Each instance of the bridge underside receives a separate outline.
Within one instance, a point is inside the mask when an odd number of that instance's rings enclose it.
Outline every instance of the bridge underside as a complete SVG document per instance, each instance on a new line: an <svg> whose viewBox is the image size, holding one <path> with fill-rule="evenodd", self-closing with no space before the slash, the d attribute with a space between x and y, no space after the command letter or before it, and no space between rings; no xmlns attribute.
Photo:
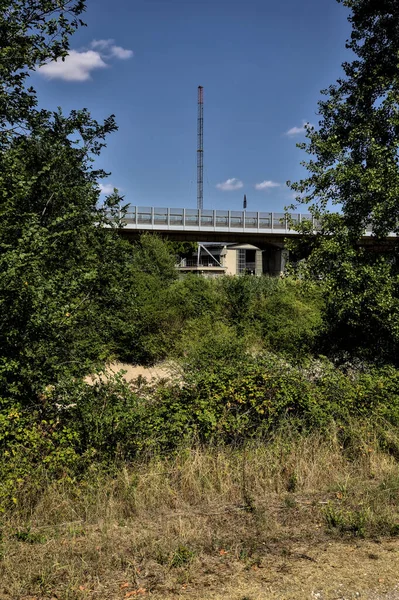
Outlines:
<svg viewBox="0 0 399 600"><path fill-rule="evenodd" d="M287 234L274 234L256 233L239 231L235 232L231 231L207 231L203 229L195 231L191 230L173 230L135 229L126 227L120 230L121 235L126 238L133 241L138 239L144 232L152 232L165 239L173 241L201 242L214 243L228 243L241 244L250 243L263 250L271 246L284 247L284 240L288 238L298 236Z"/></svg>

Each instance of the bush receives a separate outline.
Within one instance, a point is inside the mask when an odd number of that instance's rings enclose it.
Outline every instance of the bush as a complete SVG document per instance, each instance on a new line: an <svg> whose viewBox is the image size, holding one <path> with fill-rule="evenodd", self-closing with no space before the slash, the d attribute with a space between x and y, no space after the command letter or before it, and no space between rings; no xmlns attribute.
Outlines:
<svg viewBox="0 0 399 600"><path fill-rule="evenodd" d="M236 347L232 361L224 360L228 339L222 330L219 357L217 345L212 346L199 367L195 362L186 364L187 372L181 382L166 381L151 385L140 379L128 385L120 373L106 380L97 379L91 386L81 380L65 379L55 386L50 386L41 396L41 407L31 410L3 401L0 413L1 475L0 504L7 505L18 493L18 489L28 481L33 497L45 479L80 477L95 464L113 469L116 464L161 454L168 455L193 444L242 444L251 439L267 439L288 423L292 431L302 432L321 431L330 436L333 430L349 459L354 459L365 450L358 424L354 429L353 422L372 420L376 438L384 451L399 457L399 438L392 433L399 424L399 373L392 368L365 371L360 373L340 371L325 359L295 366L278 356L266 353L253 358Z"/></svg>

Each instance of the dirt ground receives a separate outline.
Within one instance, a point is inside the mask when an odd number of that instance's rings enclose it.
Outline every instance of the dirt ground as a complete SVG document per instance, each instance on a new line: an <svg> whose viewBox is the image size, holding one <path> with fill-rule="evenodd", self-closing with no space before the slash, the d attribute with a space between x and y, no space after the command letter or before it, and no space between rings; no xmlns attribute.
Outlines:
<svg viewBox="0 0 399 600"><path fill-rule="evenodd" d="M110 365L109 370L115 372L122 370L126 371L124 376L127 381L130 381L140 376L145 378L148 380L157 380L171 377L173 373L171 364L163 363L150 367L140 366L116 362Z"/></svg>
<svg viewBox="0 0 399 600"><path fill-rule="evenodd" d="M256 564L244 566L234 561L229 561L228 555L222 556L209 564L204 564L200 572L173 594L161 594L152 596L158 599L173 600L184 597L199 600L348 600L359 598L370 600L399 600L399 541L346 543L334 541L311 545L292 543L282 552L266 554ZM196 591L196 584L201 581L202 592Z"/></svg>
<svg viewBox="0 0 399 600"><path fill-rule="evenodd" d="M177 367L170 363L162 363L149 367L118 362L114 362L108 366L106 372L112 374L116 373L122 370L125 371L124 377L127 382L137 379L139 377L143 377L149 382L155 382L161 379L177 377ZM92 377L87 377L86 379L87 383L92 381Z"/></svg>
<svg viewBox="0 0 399 600"><path fill-rule="evenodd" d="M151 598L155 600L342 600L399 600L399 541L355 541L327 541L309 544L292 542L283 547L265 549L264 554L251 561L238 560L222 549L213 557L197 558L189 568L174 569L173 577L160 576L160 566L150 562L135 567L133 577L119 576L116 571L114 581L102 580L100 571L90 584L76 586L76 595L10 596L4 588L0 592L0 600L64 600L84 598L103 600L126 600L130 598ZM63 566L54 562L53 569L58 570Z"/></svg>

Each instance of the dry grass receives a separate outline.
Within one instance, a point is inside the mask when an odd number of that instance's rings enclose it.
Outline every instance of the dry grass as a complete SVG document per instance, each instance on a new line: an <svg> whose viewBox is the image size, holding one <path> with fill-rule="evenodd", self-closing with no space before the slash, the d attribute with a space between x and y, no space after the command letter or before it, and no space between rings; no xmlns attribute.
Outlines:
<svg viewBox="0 0 399 600"><path fill-rule="evenodd" d="M112 600L137 597L214 599L313 598L323 599L364 597L383 598L383 590L393 590L399 574L398 544L392 536L399 533L399 466L393 458L381 452L369 437L360 444L356 457L349 461L337 442L314 436L291 439L281 434L273 443L240 450L228 449L188 450L169 460L153 459L150 463L123 468L114 478L94 471L83 483L65 481L50 485L37 496L26 495L13 515L4 516L0 568L0 599L7 599Z"/></svg>

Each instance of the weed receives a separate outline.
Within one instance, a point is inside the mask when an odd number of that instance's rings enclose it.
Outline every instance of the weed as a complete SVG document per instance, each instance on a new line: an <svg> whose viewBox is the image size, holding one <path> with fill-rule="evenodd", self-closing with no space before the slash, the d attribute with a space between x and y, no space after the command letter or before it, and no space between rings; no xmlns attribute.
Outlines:
<svg viewBox="0 0 399 600"><path fill-rule="evenodd" d="M286 487L288 492L292 493L297 491L298 483L298 478L296 473L291 473L288 478Z"/></svg>
<svg viewBox="0 0 399 600"><path fill-rule="evenodd" d="M18 541L30 544L41 544L45 543L46 539L44 535L32 532L29 527L28 529L19 530L14 533L13 536Z"/></svg>
<svg viewBox="0 0 399 600"><path fill-rule="evenodd" d="M365 537L366 532L366 528L369 524L370 521L368 512L364 509L345 510L335 507L331 502L324 510L324 515L327 525L330 529L334 529L343 534L348 533L358 537Z"/></svg>
<svg viewBox="0 0 399 600"><path fill-rule="evenodd" d="M184 545L179 545L172 555L170 562L170 566L174 568L179 567L185 566L191 563L195 556L195 552L194 552Z"/></svg>
<svg viewBox="0 0 399 600"><path fill-rule="evenodd" d="M256 512L256 507L255 500L253 496L247 493L244 496L244 505L243 507L246 512L253 514Z"/></svg>
<svg viewBox="0 0 399 600"><path fill-rule="evenodd" d="M287 494L284 498L284 505L287 509L291 509L296 508L297 504L296 500L294 496L290 494Z"/></svg>
<svg viewBox="0 0 399 600"><path fill-rule="evenodd" d="M251 553L247 550L249 549L241 549L238 556L239 556L239 560L245 561L249 558L250 554Z"/></svg>

